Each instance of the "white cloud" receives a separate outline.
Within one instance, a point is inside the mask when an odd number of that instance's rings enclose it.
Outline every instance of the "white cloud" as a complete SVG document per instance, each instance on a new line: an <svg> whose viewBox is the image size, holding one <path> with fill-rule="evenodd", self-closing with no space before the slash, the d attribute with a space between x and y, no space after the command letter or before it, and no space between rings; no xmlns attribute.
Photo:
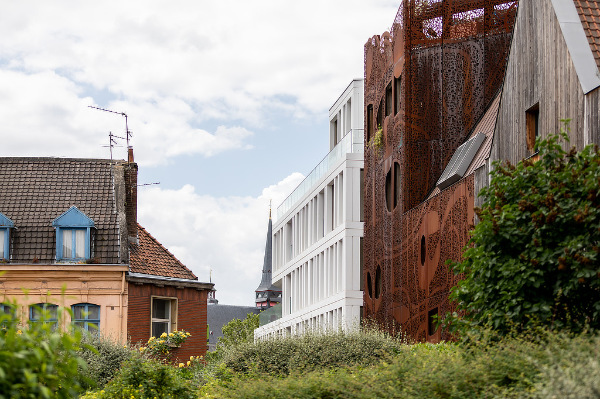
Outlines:
<svg viewBox="0 0 600 399"><path fill-rule="evenodd" d="M0 99L0 108L15 121L3 130L6 136L26 136L43 150L56 149L73 156L98 153L98 148L89 148L105 142L108 131L123 132L119 118L94 116L84 107L94 103L128 113L135 136L136 153L141 165L164 164L181 153L208 156L227 150L249 148L249 132L269 124L269 116L276 112L294 118L310 118L315 112L324 113L351 78L362 77L363 45L371 35L381 33L391 25L400 1L376 0L367 2L359 0L302 1L263 0L249 1L221 0L132 1L76 2L61 0L47 2L25 1L3 3L0 9L0 36L9 39L0 41L0 73L14 75L17 79L2 78L2 87L16 96L16 101ZM207 119L216 119L226 136L199 128ZM10 144L23 151L20 140ZM53 144L47 136L58 138Z"/></svg>
<svg viewBox="0 0 600 399"><path fill-rule="evenodd" d="M80 96L81 89L72 81L51 71L29 74L24 72L0 69L0 117L3 122L3 144L0 148L0 156L55 156L108 158L109 152L107 148L109 131L121 137L125 135L125 121L122 116L91 109L88 105L95 105L91 97ZM227 150L252 148L246 141L254 133L240 126L220 126L213 132L194 127L197 116L188 103L176 97L163 97L154 101L131 104L121 101L116 101L109 104L108 108L118 111L127 110L130 128L133 132L136 146L136 160L142 165L165 164L170 158L185 154L211 156ZM123 158L125 153L123 149L115 148L115 158Z"/></svg>
<svg viewBox="0 0 600 399"><path fill-rule="evenodd" d="M194 187L186 185L177 190L165 190L155 187L140 190L138 196L138 218L141 224L199 277L200 281L208 281L211 268L213 281L217 290L217 298L224 304L252 305L254 291L260 282L263 260L268 220L269 200L278 205L295 188L304 177L298 173L294 173L283 180L262 190L261 196L255 197L232 197L218 198L197 193ZM273 217L277 213L274 206Z"/></svg>

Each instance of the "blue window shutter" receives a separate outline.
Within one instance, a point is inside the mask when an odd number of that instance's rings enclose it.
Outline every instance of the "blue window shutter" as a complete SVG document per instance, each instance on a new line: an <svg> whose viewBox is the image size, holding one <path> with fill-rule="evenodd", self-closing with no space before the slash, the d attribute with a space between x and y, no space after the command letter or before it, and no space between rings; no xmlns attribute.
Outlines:
<svg viewBox="0 0 600 399"><path fill-rule="evenodd" d="M62 251L63 241L62 232L60 227L56 227L56 259L57 261L62 259Z"/></svg>
<svg viewBox="0 0 600 399"><path fill-rule="evenodd" d="M90 245L91 241L91 229L89 226L86 230L85 247L85 259L90 259L91 255L90 251L91 251Z"/></svg>

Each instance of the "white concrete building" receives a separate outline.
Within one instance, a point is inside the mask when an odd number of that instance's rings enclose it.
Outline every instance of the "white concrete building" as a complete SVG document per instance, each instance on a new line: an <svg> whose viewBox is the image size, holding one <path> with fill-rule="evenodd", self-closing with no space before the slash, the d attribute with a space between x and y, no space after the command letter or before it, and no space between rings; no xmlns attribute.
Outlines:
<svg viewBox="0 0 600 399"><path fill-rule="evenodd" d="M330 110L330 152L277 209L278 217L273 229L273 284L282 288L281 318L263 325L262 320L268 321L274 318L261 318L261 326L255 332L255 338L287 333L300 333L306 329L348 329L358 325L362 311L363 297L361 280L362 272L361 242L363 234L362 210L363 176L364 83L362 79L352 81Z"/></svg>

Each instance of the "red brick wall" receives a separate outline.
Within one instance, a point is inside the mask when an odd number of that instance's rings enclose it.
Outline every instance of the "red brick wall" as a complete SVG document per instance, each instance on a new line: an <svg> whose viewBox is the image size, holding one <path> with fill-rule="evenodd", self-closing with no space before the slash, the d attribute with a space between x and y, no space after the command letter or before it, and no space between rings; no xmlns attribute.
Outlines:
<svg viewBox="0 0 600 399"><path fill-rule="evenodd" d="M190 356L205 356L207 349L207 290L199 291L193 288L160 287L147 284L139 285L129 283L128 288L129 292L128 309L128 334L132 344L139 342L146 343L150 336L151 312L151 296L178 298L177 329L188 331L191 335L183 345L172 352L172 361L187 361Z"/></svg>

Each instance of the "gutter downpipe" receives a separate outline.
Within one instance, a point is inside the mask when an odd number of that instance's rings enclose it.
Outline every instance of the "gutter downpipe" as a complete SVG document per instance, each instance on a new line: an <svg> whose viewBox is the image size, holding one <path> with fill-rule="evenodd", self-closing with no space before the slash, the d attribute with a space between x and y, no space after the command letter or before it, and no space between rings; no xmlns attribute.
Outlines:
<svg viewBox="0 0 600 399"><path fill-rule="evenodd" d="M123 298L125 291L125 271L122 271L122 275L121 290L120 294L119 313L120 322L119 329L119 338L122 343L123 341Z"/></svg>

